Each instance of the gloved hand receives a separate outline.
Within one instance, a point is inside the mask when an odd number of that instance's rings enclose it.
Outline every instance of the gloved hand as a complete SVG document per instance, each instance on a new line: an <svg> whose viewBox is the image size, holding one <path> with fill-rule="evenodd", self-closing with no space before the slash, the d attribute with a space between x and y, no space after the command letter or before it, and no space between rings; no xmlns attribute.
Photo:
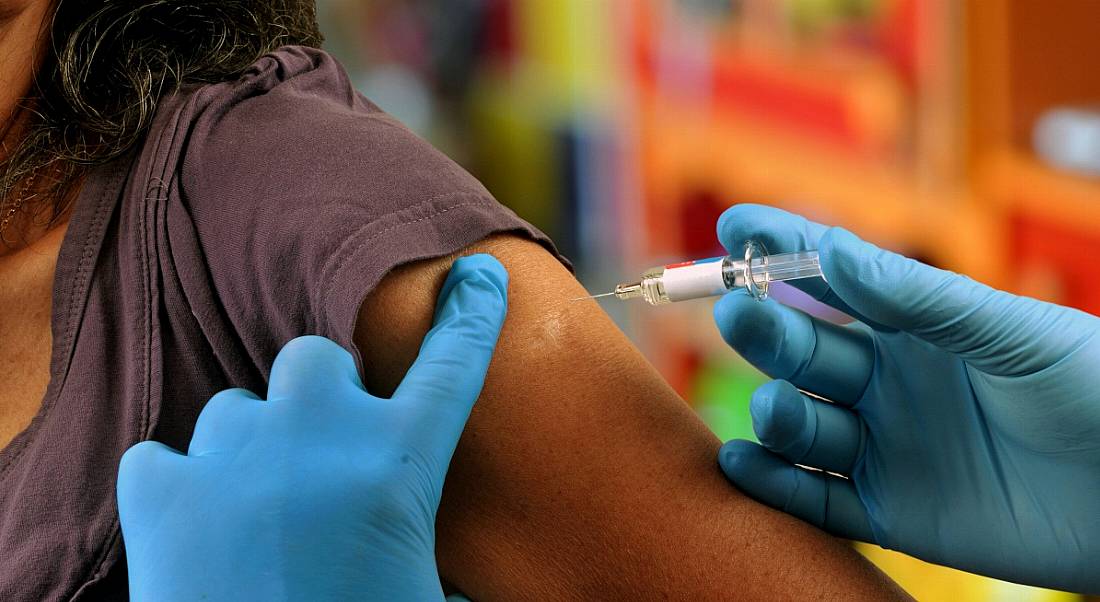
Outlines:
<svg viewBox="0 0 1100 602"><path fill-rule="evenodd" d="M349 353L327 339L313 336L294 339L281 350L271 370L267 401L241 389L223 391L212 398L201 412L187 455L152 441L136 445L121 458L118 498L133 600L444 600L434 556L436 514L447 468L468 416L481 388L506 311L507 274L498 261L484 254L456 260L440 294L433 329L426 335L418 358L391 399L376 398L365 391Z"/></svg>
<svg viewBox="0 0 1100 602"><path fill-rule="evenodd" d="M721 449L719 461L727 476L748 495L840 536L874 543L943 565L1013 581L1076 591L1100 592L1100 319L1076 310L1015 296L875 247L841 228L829 228L773 208L738 204L723 215L717 228L722 243L733 253L748 239L761 240L772 253L818 249L827 284L819 279L797 281L805 292L863 322L841 328L769 300L761 304L740 292L729 293L715 306L715 318L727 342L751 363L778 380L759 387L750 403L754 429L763 445L733 440ZM833 405L801 394L797 387L832 400ZM800 468L795 464L847 475L849 479Z"/></svg>

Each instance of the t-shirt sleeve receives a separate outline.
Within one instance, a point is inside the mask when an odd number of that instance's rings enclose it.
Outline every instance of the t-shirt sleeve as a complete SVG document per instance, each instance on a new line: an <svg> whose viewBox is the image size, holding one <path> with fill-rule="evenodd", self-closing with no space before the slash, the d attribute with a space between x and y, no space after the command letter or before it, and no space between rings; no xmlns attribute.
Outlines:
<svg viewBox="0 0 1100 602"><path fill-rule="evenodd" d="M324 51L288 46L266 56L238 81L206 87L196 93L197 111L185 145L180 174L180 191L198 237L218 300L253 358L270 358L262 365L265 375L276 352L288 339L305 334L319 334L337 341L359 358L351 339L360 304L388 271L404 263L454 253L497 232L512 232L540 242L556 254L550 239L497 202L476 179L356 92L342 68Z"/></svg>

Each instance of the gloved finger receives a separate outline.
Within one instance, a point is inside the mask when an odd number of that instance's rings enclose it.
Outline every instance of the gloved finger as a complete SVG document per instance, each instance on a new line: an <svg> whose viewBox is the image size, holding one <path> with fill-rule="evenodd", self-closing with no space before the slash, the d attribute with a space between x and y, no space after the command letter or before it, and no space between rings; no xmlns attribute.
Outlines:
<svg viewBox="0 0 1100 602"><path fill-rule="evenodd" d="M836 405L811 398L801 393L789 382L778 380L764 384L755 390L751 398L750 409L755 434L764 447L793 463L841 474L850 474L863 449L866 433L857 416L852 412Z"/></svg>
<svg viewBox="0 0 1100 602"><path fill-rule="evenodd" d="M868 243L842 228L832 228L822 237L820 253L823 271L836 292L851 306L874 321L912 334L961 357L980 369L1003 375L1027 374L1046 367L1051 358L1060 358L1080 344L1072 336L1052 343L1063 348L1053 350L1047 332L1057 329L1059 320L1073 318L1063 308L999 291L955 273L935 268Z"/></svg>
<svg viewBox="0 0 1100 602"><path fill-rule="evenodd" d="M186 468L187 456L172 448L156 441L144 441L129 448L123 455L120 461L116 490L119 511L124 530L139 517L146 517L153 520L159 520L159 512L149 506L153 501L161 499L173 484L179 482L179 477Z"/></svg>
<svg viewBox="0 0 1100 602"><path fill-rule="evenodd" d="M821 238L829 227L808 220L798 215L772 207L752 204L738 204L724 211L717 224L718 239L730 254L736 257L743 256L746 241L751 240L762 243L770 254L776 254L819 249ZM829 283L819 278L806 278L787 282L791 285L805 292L817 300L866 323L877 326L835 293Z"/></svg>
<svg viewBox="0 0 1100 602"><path fill-rule="evenodd" d="M349 384L366 394L353 358L347 350L327 338L318 336L302 336L289 341L279 352L271 368L267 398L270 403L283 400L322 401L346 398Z"/></svg>
<svg viewBox="0 0 1100 602"><path fill-rule="evenodd" d="M758 445L745 440L733 440L726 443L719 452L719 462L726 476L740 489L754 499L779 510L786 512L832 534L849 539L875 543L867 514L851 482L843 478L794 466Z"/></svg>
<svg viewBox="0 0 1100 602"><path fill-rule="evenodd" d="M265 402L253 393L245 389L237 388L224 390L214 395L203 408L197 421L188 450L188 456L198 456L240 449L254 434L258 413L265 410Z"/></svg>
<svg viewBox="0 0 1100 602"><path fill-rule="evenodd" d="M853 327L844 327L820 320L770 299L760 302L752 298L746 292L734 291L720 298L714 308L715 320L722 335L728 344L750 363L773 378L789 380L798 387L846 405L856 404L867 385L874 367L874 349L870 334Z"/></svg>
<svg viewBox="0 0 1100 602"><path fill-rule="evenodd" d="M430 431L431 448L443 467L447 466L473 406L480 393L506 313L508 274L499 261L489 255L479 254L458 259L451 269L439 295L433 328L426 335L417 358L394 394L394 401L419 408L419 426Z"/></svg>

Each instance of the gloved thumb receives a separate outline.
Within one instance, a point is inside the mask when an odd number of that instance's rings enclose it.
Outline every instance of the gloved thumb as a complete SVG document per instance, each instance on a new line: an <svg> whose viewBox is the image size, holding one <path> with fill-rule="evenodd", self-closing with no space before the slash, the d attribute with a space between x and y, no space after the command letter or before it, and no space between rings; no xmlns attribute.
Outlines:
<svg viewBox="0 0 1100 602"><path fill-rule="evenodd" d="M839 227L833 227L822 236L819 248L823 272L833 292L857 312L883 326L907 332L943 349L956 354L980 368L994 368L1003 373L1021 373L1041 366L1031 365L1048 355L1032 348L1040 333L1046 332L1063 317L1064 308L996 290L962 275L936 268L878 247Z"/></svg>

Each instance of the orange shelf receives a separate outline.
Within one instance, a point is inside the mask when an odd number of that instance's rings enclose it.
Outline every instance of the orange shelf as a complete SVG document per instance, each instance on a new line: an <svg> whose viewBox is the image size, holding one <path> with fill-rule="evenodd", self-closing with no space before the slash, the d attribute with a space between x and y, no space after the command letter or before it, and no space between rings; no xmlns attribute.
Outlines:
<svg viewBox="0 0 1100 602"><path fill-rule="evenodd" d="M842 225L875 242L918 255L994 285L1003 277L999 254L988 251L1001 241L998 224L966 188L943 189L924 185L913 171L888 163L859 160L749 119L726 117L718 121L713 114L676 110L666 103L647 111L644 153L650 200L660 218L671 218L675 203L685 188L704 180L732 202L759 202L779 206L825 223Z"/></svg>
<svg viewBox="0 0 1100 602"><path fill-rule="evenodd" d="M991 155L982 167L980 177L984 191L994 204L1007 211L1022 212L1083 231L1100 231L1100 180L1059 171L1045 165L1033 157L1017 151L1006 151Z"/></svg>

